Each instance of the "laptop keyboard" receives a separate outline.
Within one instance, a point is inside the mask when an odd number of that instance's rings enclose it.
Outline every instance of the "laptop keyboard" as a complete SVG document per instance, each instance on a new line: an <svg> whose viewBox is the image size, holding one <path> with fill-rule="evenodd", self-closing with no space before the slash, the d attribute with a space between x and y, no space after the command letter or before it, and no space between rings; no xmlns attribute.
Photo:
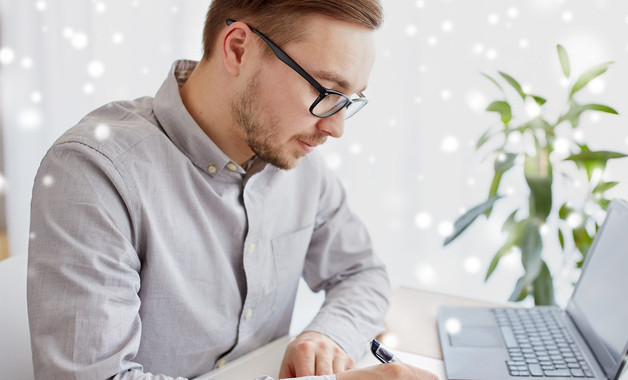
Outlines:
<svg viewBox="0 0 628 380"><path fill-rule="evenodd" d="M510 358L506 363L511 376L532 377L569 377L580 378L593 377L593 373L576 343L574 341L571 334L558 319L557 314L561 310L549 308L547 309L529 308L492 309L509 352Z"/></svg>

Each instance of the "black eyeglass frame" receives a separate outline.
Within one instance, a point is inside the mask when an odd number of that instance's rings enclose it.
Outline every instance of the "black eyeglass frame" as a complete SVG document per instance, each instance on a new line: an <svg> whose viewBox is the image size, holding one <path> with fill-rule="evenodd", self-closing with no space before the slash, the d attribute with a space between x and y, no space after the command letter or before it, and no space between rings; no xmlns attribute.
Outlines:
<svg viewBox="0 0 628 380"><path fill-rule="evenodd" d="M348 96L336 90L328 89L323 86L300 66L296 61L258 30L246 24L249 29L260 37L271 49L277 57L280 60L295 71L313 86L318 91L319 95L309 108L309 112L316 117L323 118L329 117L335 114L344 108L349 111L344 117L348 119L364 107L368 103L368 99L358 92L359 97L352 99ZM318 114L314 112L314 108L326 97L331 94L336 94L345 100L342 106L337 106L333 108L325 114ZM232 19L227 19L225 23L229 26L236 21ZM349 107L353 104L355 108L351 109Z"/></svg>

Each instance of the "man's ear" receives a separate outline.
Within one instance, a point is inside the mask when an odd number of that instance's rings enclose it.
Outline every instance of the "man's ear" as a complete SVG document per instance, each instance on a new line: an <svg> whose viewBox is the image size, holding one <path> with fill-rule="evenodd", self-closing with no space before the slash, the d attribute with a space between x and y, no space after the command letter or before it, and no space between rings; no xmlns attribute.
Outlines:
<svg viewBox="0 0 628 380"><path fill-rule="evenodd" d="M235 76L240 74L244 60L250 56L253 45L251 41L252 37L252 33L245 24L235 22L224 32L222 39L222 47L221 51L223 64L228 72Z"/></svg>

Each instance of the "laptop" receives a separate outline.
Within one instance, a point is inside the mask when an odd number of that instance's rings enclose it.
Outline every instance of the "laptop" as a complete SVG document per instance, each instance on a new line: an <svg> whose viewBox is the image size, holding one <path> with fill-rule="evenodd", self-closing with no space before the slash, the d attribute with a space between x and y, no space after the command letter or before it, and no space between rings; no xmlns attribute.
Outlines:
<svg viewBox="0 0 628 380"><path fill-rule="evenodd" d="M494 379L521 379L525 378L544 379L618 379L625 362L628 345L628 204L619 200L611 200L606 217L596 236L585 261L579 280L565 309L549 306L540 306L529 308L451 307L440 307L437 317L438 329L447 376L449 380Z"/></svg>

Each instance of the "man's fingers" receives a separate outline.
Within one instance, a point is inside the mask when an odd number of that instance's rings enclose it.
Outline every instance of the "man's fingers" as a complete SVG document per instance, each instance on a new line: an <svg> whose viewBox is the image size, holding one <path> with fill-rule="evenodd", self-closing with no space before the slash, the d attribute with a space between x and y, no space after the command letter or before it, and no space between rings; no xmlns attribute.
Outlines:
<svg viewBox="0 0 628 380"><path fill-rule="evenodd" d="M328 352L323 352L316 355L315 371L315 375L330 375L334 373L333 370L334 356L329 354Z"/></svg>
<svg viewBox="0 0 628 380"><path fill-rule="evenodd" d="M298 377L315 375L316 365L316 351L311 345L306 342L293 342L293 348L287 355L284 361L288 360L288 366L291 370L291 377Z"/></svg>
<svg viewBox="0 0 628 380"><path fill-rule="evenodd" d="M389 364L379 365L342 372L336 375L337 380L362 380L366 378L372 379L389 380L439 380L438 376L430 372L407 364L399 363L387 363Z"/></svg>
<svg viewBox="0 0 628 380"><path fill-rule="evenodd" d="M294 371L293 370L289 365L285 364L286 360L284 359L281 366L279 374L279 379L291 378L295 377Z"/></svg>
<svg viewBox="0 0 628 380"><path fill-rule="evenodd" d="M345 371L354 367L353 360L331 339L323 335L312 332L307 332L302 334L289 344L281 366L279 377L281 378L311 376L316 375L328 375Z"/></svg>
<svg viewBox="0 0 628 380"><path fill-rule="evenodd" d="M353 361L349 356L345 355L338 355L334 358L333 365L333 373L336 374L343 372L347 370L353 369L355 365Z"/></svg>

